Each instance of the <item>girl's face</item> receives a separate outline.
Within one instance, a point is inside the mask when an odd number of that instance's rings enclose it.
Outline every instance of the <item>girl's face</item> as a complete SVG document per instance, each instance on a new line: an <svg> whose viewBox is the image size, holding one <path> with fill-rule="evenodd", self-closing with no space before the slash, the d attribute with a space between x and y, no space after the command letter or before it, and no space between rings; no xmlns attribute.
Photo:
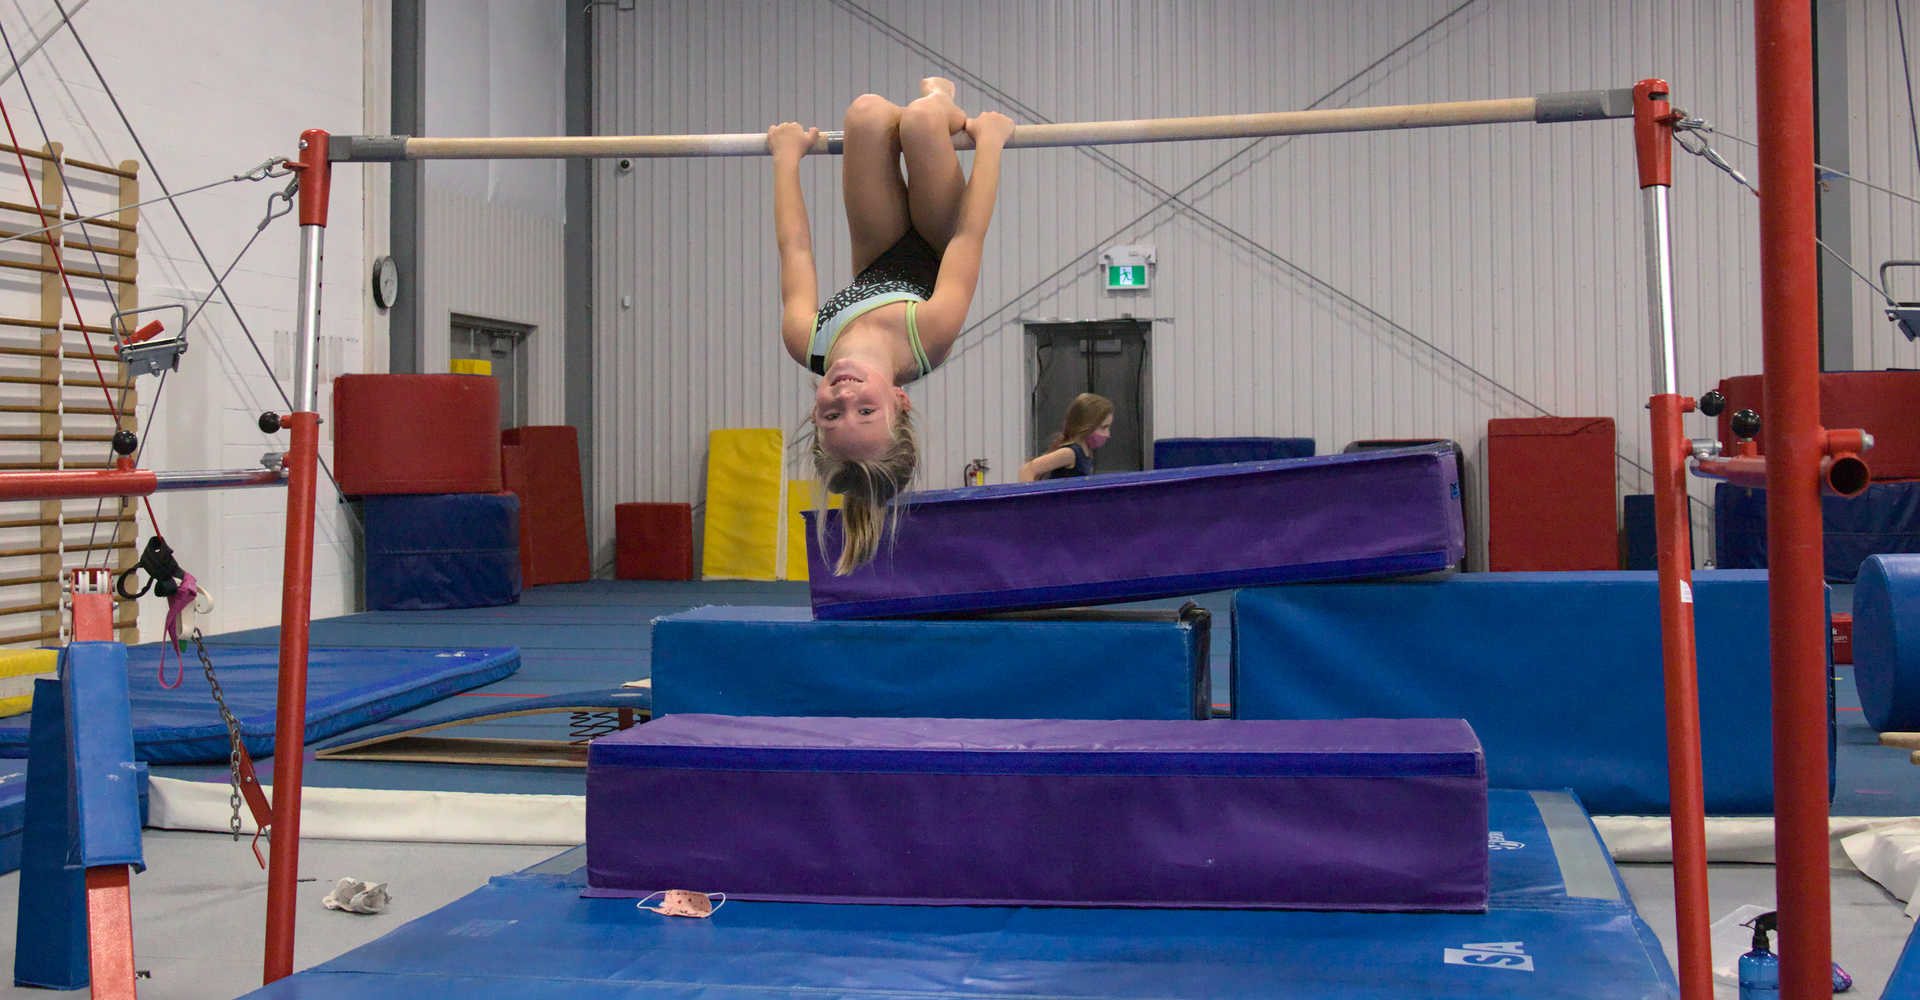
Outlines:
<svg viewBox="0 0 1920 1000"><path fill-rule="evenodd" d="M1089 449L1096 449L1107 443L1111 436L1111 430L1113 423L1113 417L1111 413L1100 425L1087 435L1086 442Z"/></svg>
<svg viewBox="0 0 1920 1000"><path fill-rule="evenodd" d="M817 387L812 415L823 449L839 457L864 461L876 458L891 446L895 414L909 407L904 390L892 384L889 374L856 361L843 359L831 366Z"/></svg>

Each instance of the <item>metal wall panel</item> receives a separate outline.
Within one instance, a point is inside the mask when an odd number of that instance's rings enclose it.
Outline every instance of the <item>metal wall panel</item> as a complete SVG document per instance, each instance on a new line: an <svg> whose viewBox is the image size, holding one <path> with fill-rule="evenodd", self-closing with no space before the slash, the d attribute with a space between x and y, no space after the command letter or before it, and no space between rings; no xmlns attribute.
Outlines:
<svg viewBox="0 0 1920 1000"><path fill-rule="evenodd" d="M1645 403L1651 391L1640 204L1627 123L1607 122L1009 152L982 279L961 345L941 371L910 389L925 432L920 486L955 487L969 458L987 458L995 482L1012 478L1027 440L1023 319L1153 318L1153 435L1308 435L1323 453L1369 437L1456 439L1468 450L1472 564L1484 564L1485 421L1512 415L1612 416L1620 429L1620 492L1650 491ZM956 78L963 107L1004 109L1019 121L1068 121L1490 98L1623 86L1657 72L1672 82L1676 103L1737 135L1753 135L1751 13L1745 3L1406 0L1398 3L1106 0L956 4L901 0L815 0L778 4L679 0L602 13L597 25L601 133L754 132L785 118L834 127L848 99L869 89L905 102L929 72ZM701 500L706 431L727 426L801 426L811 382L781 351L767 160L640 161L630 173L598 167L599 321L597 556L609 560L614 502ZM1690 393L1758 365L1757 217L1751 196L1702 160L1681 155L1674 190L1682 390ZM802 163L824 296L850 279L836 161ZM1160 259L1148 293L1105 293L1096 256L1108 244L1152 242ZM1721 141L1720 150L1751 173L1750 149Z"/></svg>

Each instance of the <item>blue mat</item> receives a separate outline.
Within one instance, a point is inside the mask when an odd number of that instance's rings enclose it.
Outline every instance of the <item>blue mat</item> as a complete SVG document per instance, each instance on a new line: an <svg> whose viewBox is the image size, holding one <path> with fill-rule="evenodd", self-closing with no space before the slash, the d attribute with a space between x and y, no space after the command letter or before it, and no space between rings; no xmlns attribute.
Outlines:
<svg viewBox="0 0 1920 1000"><path fill-rule="evenodd" d="M1656 574L1645 572L1475 573L1439 579L1242 589L1235 602L1233 700L1236 717L1252 719L1435 716L1466 718L1484 743L1490 781L1502 786L1571 786L1596 813L1664 815L1668 808L1665 708ZM1773 791L1767 578L1763 571L1702 571L1693 577L1706 810L1717 815L1771 814Z"/></svg>
<svg viewBox="0 0 1920 1000"><path fill-rule="evenodd" d="M1187 612L1098 609L1071 609L1018 616L955 620L820 621L805 608L708 606L655 620L651 668L660 713L801 716L1098 719L1206 719L1211 717L1210 614L1196 606Z"/></svg>
<svg viewBox="0 0 1920 1000"><path fill-rule="evenodd" d="M1333 1000L1391 997L1622 1000L1676 997L1677 988L1658 941L1636 912L1578 801L1566 793L1495 791L1491 799L1492 899L1486 914L1381 914L1270 911L874 906L727 902L711 920L674 920L636 909L631 900L581 899L583 848L504 877L359 949L252 993L248 997L416 1000L423 996L548 1000L564 997L699 999L800 995L817 1000L893 998L1288 998L1306 995Z"/></svg>
<svg viewBox="0 0 1920 1000"><path fill-rule="evenodd" d="M314 648L309 655L307 742L312 742L508 676L519 668L519 651L508 647L434 650ZM191 651L184 681L171 691L158 684L162 644L129 648L128 667L136 757L154 763L226 762L229 755L229 736ZM261 758L273 752L278 649L240 646L213 646L210 651L228 706L240 723L248 752ZM0 720L0 755L26 755L28 716ZM169 653L164 670L171 679L176 665Z"/></svg>
<svg viewBox="0 0 1920 1000"><path fill-rule="evenodd" d="M1882 1000L1920 1000L1920 923L1917 923L1898 959L1891 975L1881 995Z"/></svg>

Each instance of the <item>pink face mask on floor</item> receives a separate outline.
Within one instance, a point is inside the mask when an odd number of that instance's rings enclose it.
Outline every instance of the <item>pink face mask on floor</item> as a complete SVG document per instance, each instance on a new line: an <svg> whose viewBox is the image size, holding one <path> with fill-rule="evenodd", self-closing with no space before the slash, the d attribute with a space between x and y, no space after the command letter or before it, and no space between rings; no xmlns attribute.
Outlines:
<svg viewBox="0 0 1920 1000"><path fill-rule="evenodd" d="M638 901L637 906L667 916L702 918L710 917L725 901L725 893L708 894L690 890L675 889L654 892ZM650 906L646 903L656 896L662 897L660 905Z"/></svg>

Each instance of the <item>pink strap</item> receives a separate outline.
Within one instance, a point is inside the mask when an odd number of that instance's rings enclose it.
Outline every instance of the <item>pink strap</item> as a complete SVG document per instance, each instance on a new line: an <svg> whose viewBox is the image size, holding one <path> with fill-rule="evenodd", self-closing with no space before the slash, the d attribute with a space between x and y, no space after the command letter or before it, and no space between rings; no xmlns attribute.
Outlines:
<svg viewBox="0 0 1920 1000"><path fill-rule="evenodd" d="M176 591L168 600L168 608L163 631L164 646L158 671L158 680L162 688L170 690L180 686L184 678L184 659L179 649L180 637L180 622L183 612L192 605L198 594L197 584L192 574L183 572L182 579ZM174 651L176 660L176 674L172 683L168 683L164 672L165 654L170 647Z"/></svg>

